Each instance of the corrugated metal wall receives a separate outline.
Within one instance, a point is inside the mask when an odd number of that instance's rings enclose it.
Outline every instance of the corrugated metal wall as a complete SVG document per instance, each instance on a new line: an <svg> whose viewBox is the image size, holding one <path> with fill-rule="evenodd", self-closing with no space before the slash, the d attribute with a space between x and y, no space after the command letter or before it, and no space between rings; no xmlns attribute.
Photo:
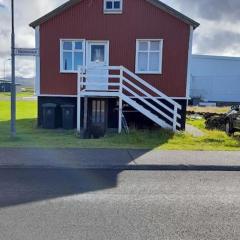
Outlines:
<svg viewBox="0 0 240 240"><path fill-rule="evenodd" d="M223 57L209 56L193 55L192 59L191 70L191 79L190 96L194 98L199 97L204 101L225 102L240 102L240 58Z"/></svg>
<svg viewBox="0 0 240 240"><path fill-rule="evenodd" d="M163 54L163 75L142 75L143 78L168 95L174 97L186 97L186 83L188 52L189 32L189 26L181 21L157 8L144 0L123 0L123 14L117 15L103 15L103 0L84 0L40 26L41 60L41 94L64 94L69 95L76 94L76 74L60 74L60 63L59 39L64 38L76 38L90 40L110 40L110 65L123 65L135 72L135 62L136 40L140 38L147 39L157 38L164 39Z"/></svg>

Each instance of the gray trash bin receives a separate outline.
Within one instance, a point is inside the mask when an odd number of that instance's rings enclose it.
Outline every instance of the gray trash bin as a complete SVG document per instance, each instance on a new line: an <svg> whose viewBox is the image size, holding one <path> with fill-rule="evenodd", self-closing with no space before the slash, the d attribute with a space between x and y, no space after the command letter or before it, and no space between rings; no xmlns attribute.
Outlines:
<svg viewBox="0 0 240 240"><path fill-rule="evenodd" d="M56 109L57 105L52 103L47 103L42 105L43 111L43 125L42 123L43 128L48 129L55 129L56 127L56 123L55 119L56 113Z"/></svg>
<svg viewBox="0 0 240 240"><path fill-rule="evenodd" d="M74 110L75 106L74 105L66 104L65 105L61 105L62 111L62 125L63 129L70 130L74 128Z"/></svg>

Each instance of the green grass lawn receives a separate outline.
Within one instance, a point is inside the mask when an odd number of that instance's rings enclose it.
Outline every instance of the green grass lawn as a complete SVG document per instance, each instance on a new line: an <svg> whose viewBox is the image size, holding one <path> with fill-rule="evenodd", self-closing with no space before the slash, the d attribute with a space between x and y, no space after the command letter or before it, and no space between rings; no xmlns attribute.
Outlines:
<svg viewBox="0 0 240 240"><path fill-rule="evenodd" d="M32 97L34 94L34 90L31 88L26 88L26 89L20 92L16 92L18 93L16 95L18 99L24 98L27 97ZM6 101L10 99L11 93L7 92L1 92L0 95L0 100Z"/></svg>
<svg viewBox="0 0 240 240"><path fill-rule="evenodd" d="M54 130L45 130L36 128L37 105L36 101L17 101L17 139L11 139L9 134L10 122L10 101L0 101L0 147L30 147L53 148L136 148L172 150L240 150L240 137L239 135L233 138L227 136L224 132L216 131L209 131L204 128L204 120L188 120L188 123L193 125L202 130L206 134L202 137L194 137L188 134L182 132L174 134L172 132L164 130L148 131L131 130L130 135L120 134L111 134L101 139L97 139L85 140L75 137L74 131Z"/></svg>

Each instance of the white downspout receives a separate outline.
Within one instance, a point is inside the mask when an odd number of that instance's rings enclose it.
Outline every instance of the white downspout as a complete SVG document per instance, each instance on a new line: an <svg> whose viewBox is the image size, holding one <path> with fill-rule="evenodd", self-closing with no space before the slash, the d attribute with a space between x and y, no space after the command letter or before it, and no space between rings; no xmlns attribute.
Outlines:
<svg viewBox="0 0 240 240"><path fill-rule="evenodd" d="M81 89L81 83L80 83L82 79L82 71L79 67L78 71L77 86L77 133L80 137L81 129L81 97L80 93Z"/></svg>
<svg viewBox="0 0 240 240"><path fill-rule="evenodd" d="M188 102L190 98L190 94L191 80L191 70L192 56L193 36L193 26L190 26L189 44L188 57L188 61L187 78L186 94L187 102Z"/></svg>

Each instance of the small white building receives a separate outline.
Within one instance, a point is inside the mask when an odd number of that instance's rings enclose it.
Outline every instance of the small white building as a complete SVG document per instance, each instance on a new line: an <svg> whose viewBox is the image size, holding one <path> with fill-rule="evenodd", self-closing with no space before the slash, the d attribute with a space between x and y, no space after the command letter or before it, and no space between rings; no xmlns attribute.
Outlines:
<svg viewBox="0 0 240 240"><path fill-rule="evenodd" d="M191 68L191 74L190 95L191 99L198 98L205 102L228 103L240 103L240 58L234 57L209 56L207 55L192 55Z"/></svg>

